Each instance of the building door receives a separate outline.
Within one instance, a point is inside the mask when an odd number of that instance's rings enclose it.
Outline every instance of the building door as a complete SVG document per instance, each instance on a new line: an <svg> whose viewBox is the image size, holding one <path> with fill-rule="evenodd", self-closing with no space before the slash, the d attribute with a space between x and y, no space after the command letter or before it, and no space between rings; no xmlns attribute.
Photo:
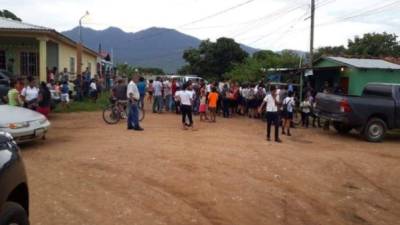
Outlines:
<svg viewBox="0 0 400 225"><path fill-rule="evenodd" d="M344 92L344 94L348 94L349 86L349 78L347 77L341 77L340 80L340 84Z"/></svg>
<svg viewBox="0 0 400 225"><path fill-rule="evenodd" d="M5 71L6 67L6 62L5 51L0 50L0 69L4 69Z"/></svg>
<svg viewBox="0 0 400 225"><path fill-rule="evenodd" d="M21 75L24 76L38 76L38 54L34 52L21 52L20 55L20 59Z"/></svg>

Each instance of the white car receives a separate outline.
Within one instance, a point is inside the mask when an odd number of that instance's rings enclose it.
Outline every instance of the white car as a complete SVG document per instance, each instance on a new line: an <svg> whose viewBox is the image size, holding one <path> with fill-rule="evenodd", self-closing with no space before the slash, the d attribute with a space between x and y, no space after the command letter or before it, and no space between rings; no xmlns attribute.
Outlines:
<svg viewBox="0 0 400 225"><path fill-rule="evenodd" d="M11 134L16 142L20 143L32 141L37 139L44 138L48 130L50 123L45 116L37 112L25 108L6 105L0 105L0 131L7 132Z"/></svg>

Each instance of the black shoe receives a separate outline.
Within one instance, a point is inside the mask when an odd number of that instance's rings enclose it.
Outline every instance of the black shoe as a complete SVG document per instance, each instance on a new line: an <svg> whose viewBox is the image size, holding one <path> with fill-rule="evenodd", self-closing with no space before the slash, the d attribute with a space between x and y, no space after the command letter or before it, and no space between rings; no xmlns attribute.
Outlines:
<svg viewBox="0 0 400 225"><path fill-rule="evenodd" d="M127 130L133 130L135 128L133 127L128 127Z"/></svg>
<svg viewBox="0 0 400 225"><path fill-rule="evenodd" d="M271 138L269 137L267 137L267 141L271 141Z"/></svg>
<svg viewBox="0 0 400 225"><path fill-rule="evenodd" d="M280 143L282 143L282 140L280 139L276 139L275 142Z"/></svg>
<svg viewBox="0 0 400 225"><path fill-rule="evenodd" d="M138 126L139 127L134 127L133 130L138 131L144 131L144 129L142 127Z"/></svg>

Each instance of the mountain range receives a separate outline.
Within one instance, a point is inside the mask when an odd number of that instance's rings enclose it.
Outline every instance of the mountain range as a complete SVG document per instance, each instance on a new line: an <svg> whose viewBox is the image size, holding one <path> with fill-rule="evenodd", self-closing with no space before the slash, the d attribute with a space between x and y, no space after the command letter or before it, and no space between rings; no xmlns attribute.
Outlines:
<svg viewBox="0 0 400 225"><path fill-rule="evenodd" d="M198 38L185 34L173 29L152 27L135 33L129 33L115 27L110 27L104 30L95 30L90 28L82 27L82 37L84 45L92 49L97 51L100 44L102 49L110 52L112 48L114 57L114 61L118 63L126 63L137 66L146 67L155 67L160 68L169 73L174 73L186 63L182 57L184 50L191 48L197 48L202 41ZM61 32L66 36L76 41L79 41L79 27L72 28L72 30ZM259 50L241 44L242 49L251 54Z"/></svg>

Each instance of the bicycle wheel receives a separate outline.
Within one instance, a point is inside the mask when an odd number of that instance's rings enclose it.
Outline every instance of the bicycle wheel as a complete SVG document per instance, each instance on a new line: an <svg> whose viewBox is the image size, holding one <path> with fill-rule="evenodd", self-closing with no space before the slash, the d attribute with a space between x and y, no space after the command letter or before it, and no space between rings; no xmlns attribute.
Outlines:
<svg viewBox="0 0 400 225"><path fill-rule="evenodd" d="M138 106L139 116L139 121L143 121L145 116L145 112L144 109L143 109L139 107Z"/></svg>
<svg viewBox="0 0 400 225"><path fill-rule="evenodd" d="M115 124L119 122L121 118L121 116L118 110L112 105L111 105L107 107L103 110L103 120L108 124Z"/></svg>

